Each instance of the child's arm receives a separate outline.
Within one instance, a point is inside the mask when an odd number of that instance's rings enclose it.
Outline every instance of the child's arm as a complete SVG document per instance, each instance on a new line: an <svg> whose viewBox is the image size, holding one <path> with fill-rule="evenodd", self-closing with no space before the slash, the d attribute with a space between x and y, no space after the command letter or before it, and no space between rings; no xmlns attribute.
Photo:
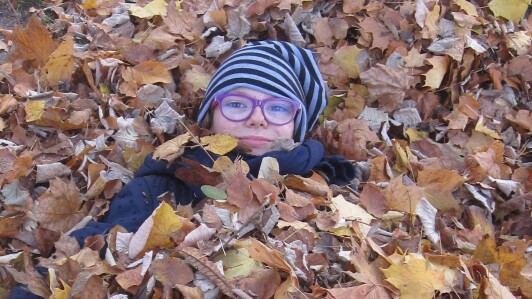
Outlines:
<svg viewBox="0 0 532 299"><path fill-rule="evenodd" d="M189 204L193 200L194 195L190 188L181 181L172 176L166 175L146 175L148 176L137 177L128 183L112 200L107 214L99 221L91 221L83 228L73 231L70 235L76 238L81 247L84 245L84 241L87 237L95 235L108 233L114 226L119 225L123 227L130 232L135 232L146 219L151 215L153 211L160 203L157 197L166 192L170 192L174 193L177 203L183 205Z"/></svg>

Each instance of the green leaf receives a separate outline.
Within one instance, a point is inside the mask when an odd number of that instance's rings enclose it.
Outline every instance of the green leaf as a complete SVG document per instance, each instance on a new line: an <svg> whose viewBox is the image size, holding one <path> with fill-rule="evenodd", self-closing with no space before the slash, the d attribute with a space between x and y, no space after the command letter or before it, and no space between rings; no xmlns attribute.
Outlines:
<svg viewBox="0 0 532 299"><path fill-rule="evenodd" d="M215 200L223 200L227 199L227 194L222 190L213 186L207 185L203 185L200 189L205 195L206 196Z"/></svg>

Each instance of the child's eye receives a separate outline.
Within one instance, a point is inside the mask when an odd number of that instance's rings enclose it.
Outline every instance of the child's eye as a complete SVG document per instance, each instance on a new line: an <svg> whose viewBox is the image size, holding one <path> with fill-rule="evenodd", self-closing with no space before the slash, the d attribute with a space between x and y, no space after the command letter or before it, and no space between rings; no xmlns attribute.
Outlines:
<svg viewBox="0 0 532 299"><path fill-rule="evenodd" d="M246 108L246 105L244 103L236 101L227 101L224 106L228 108L241 109Z"/></svg>
<svg viewBox="0 0 532 299"><path fill-rule="evenodd" d="M287 112L290 110L286 107L281 105L273 105L269 107L269 111L270 110L273 112Z"/></svg>

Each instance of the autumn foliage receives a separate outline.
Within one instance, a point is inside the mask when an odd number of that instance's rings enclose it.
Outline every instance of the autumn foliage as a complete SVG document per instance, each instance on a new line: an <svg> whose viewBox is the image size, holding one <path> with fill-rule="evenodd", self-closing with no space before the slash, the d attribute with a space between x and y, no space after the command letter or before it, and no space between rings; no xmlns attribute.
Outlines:
<svg viewBox="0 0 532 299"><path fill-rule="evenodd" d="M532 69L530 0L379 1L227 0L139 1L135 4L119 0L57 1L36 12L25 28L1 31L0 49L10 54L0 66L0 295L4 298L16 283L26 284L31 292L47 298L122 298L128 296L160 298L213 298L220 296L239 298L532 298L532 138ZM190 167L175 176L200 185L209 199L198 208L175 206L169 193L161 197L162 204L135 234L117 226L108 235L89 238L82 249L68 232L104 215L114 195L129 181L148 153L169 161L179 160L184 146L201 146L222 155L237 144L228 136L208 136L192 122L208 81L222 60L250 40L283 39L311 49L318 56L319 67L331 90L330 103L311 137L322 141L329 154L341 154L354 162L358 176L351 186L330 186L317 174L307 178L276 173L276 160L265 160L259 179L248 180L246 163L221 156L211 170L186 160Z"/></svg>

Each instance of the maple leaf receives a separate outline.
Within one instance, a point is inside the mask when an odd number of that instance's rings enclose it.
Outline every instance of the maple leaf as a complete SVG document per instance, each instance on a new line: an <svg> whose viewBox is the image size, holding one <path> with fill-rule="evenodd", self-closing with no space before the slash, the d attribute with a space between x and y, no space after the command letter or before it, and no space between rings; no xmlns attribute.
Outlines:
<svg viewBox="0 0 532 299"><path fill-rule="evenodd" d="M59 232L65 232L69 230L87 215L86 205L82 207L82 201L79 190L72 179L67 183L57 177L56 179L50 180L50 186L48 190L37 199L37 203L32 210L36 219L42 227Z"/></svg>
<svg viewBox="0 0 532 299"><path fill-rule="evenodd" d="M167 248L173 246L174 242L171 240L170 235L176 232L183 226L182 221L179 216L175 215L175 213L171 206L164 202L154 211L153 220L153 225L149 232L148 238L146 241L145 249L149 249L157 247Z"/></svg>
<svg viewBox="0 0 532 299"><path fill-rule="evenodd" d="M32 61L32 65L35 67L43 67L49 59L51 55L57 47L56 42L51 38L50 34L38 17L31 17L28 23L28 26L25 30L19 27L14 29L12 38L14 45L17 50L15 54L15 58L21 57L23 59Z"/></svg>
<svg viewBox="0 0 532 299"><path fill-rule="evenodd" d="M379 107L386 112L392 112L400 106L405 98L406 92L409 89L416 83L416 78L409 75L406 69L391 68L380 64L359 74L363 83L368 87L368 91L370 95L368 99L368 105L376 101L379 103Z"/></svg>
<svg viewBox="0 0 532 299"><path fill-rule="evenodd" d="M469 175L469 180L475 182L481 181L489 176L498 179L507 179L511 170L510 170L509 166L503 164L503 150L501 141L492 142L492 145L484 151L480 151L474 154L468 155L465 159L465 161Z"/></svg>
<svg viewBox="0 0 532 299"><path fill-rule="evenodd" d="M400 211L409 213L413 213L418 203L424 195L422 188L415 185L407 185L409 186L403 184L403 175L401 175L391 180L389 186L385 190L385 195L387 202L388 208L392 210Z"/></svg>
<svg viewBox="0 0 532 299"><path fill-rule="evenodd" d="M436 291L443 292L447 292L452 289L456 272L444 266L438 266L428 261L418 254L411 253L405 257L399 264L393 264L386 269L382 269L387 281L396 287L401 291L401 298L410 299L428 299L433 298Z"/></svg>
<svg viewBox="0 0 532 299"><path fill-rule="evenodd" d="M165 19L165 24L167 24L170 33L176 34L187 40L193 40L199 36L200 36L203 31L205 26L201 19L197 17L196 13L192 11L178 10L174 6L170 5L168 9L168 13Z"/></svg>

